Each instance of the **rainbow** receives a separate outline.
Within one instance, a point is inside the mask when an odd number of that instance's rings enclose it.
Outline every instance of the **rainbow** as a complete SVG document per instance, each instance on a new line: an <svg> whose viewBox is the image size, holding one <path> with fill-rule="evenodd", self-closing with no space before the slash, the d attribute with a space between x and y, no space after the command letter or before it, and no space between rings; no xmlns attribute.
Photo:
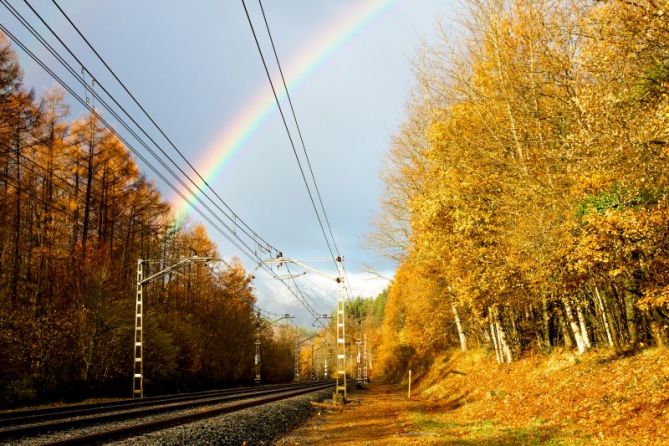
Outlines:
<svg viewBox="0 0 669 446"><path fill-rule="evenodd" d="M367 26L389 11L400 0L372 0L366 1L354 0L355 7L336 21L315 39L284 67L288 89L292 92L308 78L330 57L340 48L358 34ZM253 135L258 131L273 112L277 112L274 96L265 81L251 100L247 102L234 118L216 137L204 152L204 156L195 163L203 178L210 184L237 155ZM189 202L196 203L196 196L184 193L189 201L177 196L172 200L176 221L183 221L191 209ZM285 94L281 87L279 98L284 99ZM204 190L204 182L200 181L198 186Z"/></svg>

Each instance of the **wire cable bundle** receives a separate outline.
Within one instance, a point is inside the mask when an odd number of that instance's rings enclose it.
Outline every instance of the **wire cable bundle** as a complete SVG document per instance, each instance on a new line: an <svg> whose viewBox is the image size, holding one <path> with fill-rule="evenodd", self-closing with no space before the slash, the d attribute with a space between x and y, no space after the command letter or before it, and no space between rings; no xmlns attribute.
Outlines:
<svg viewBox="0 0 669 446"><path fill-rule="evenodd" d="M275 279L280 281L314 318L319 314L293 279L293 288L266 263L263 254L274 256L281 252L260 236L237 214L230 207L202 176L127 87L57 2L51 1L90 49L110 73L168 144L186 164L192 175L174 161L170 155L109 91L27 0L23 1L41 23L58 42L81 69L81 73L34 27L27 18L6 0L0 2L10 13L58 62L84 90L84 97L75 90L75 86L59 75L40 57L1 22L0 29L20 48L55 80L78 102L116 137L140 160L193 210L246 257ZM144 150L139 150L106 119L96 109L89 99L90 94ZM146 151L159 164L158 168L146 155ZM104 97L95 90L96 85L103 91ZM90 86L86 79L87 73L92 80ZM203 184L204 188L197 183L196 178Z"/></svg>

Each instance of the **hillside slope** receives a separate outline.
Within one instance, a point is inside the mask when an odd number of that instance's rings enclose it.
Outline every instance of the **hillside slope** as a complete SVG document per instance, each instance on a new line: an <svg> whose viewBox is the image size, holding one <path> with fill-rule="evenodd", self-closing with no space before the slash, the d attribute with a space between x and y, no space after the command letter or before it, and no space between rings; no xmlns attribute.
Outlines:
<svg viewBox="0 0 669 446"><path fill-rule="evenodd" d="M578 443L582 441L607 444L669 444L669 353L664 349L648 349L634 355L621 357L605 352L593 352L581 358L566 354L533 357L520 360L510 365L500 366L492 359L480 353L456 354L438 359L428 373L416 382L419 396L425 403L424 421L435 426L465 427L470 423L491 423L509 428L520 428L545 432L544 438L553 437L557 443L574 441Z"/></svg>

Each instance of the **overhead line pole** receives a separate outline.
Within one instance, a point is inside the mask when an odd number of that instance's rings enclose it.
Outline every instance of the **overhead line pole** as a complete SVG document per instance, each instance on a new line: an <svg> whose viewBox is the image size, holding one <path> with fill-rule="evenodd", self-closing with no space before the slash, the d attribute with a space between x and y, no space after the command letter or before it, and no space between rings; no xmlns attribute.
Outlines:
<svg viewBox="0 0 669 446"><path fill-rule="evenodd" d="M367 347L367 335L365 332L364 336L363 347L363 383L366 384L368 383L368 368Z"/></svg>
<svg viewBox="0 0 669 446"><path fill-rule="evenodd" d="M280 264L291 263L334 281L338 284L337 293L336 320L336 381L335 393L342 393L345 400L347 396L346 371L346 349L345 326L345 307L346 289L343 266L343 259L340 255L335 258L337 266L337 276L335 277L321 271L294 259L279 257L265 260L268 264Z"/></svg>
<svg viewBox="0 0 669 446"><path fill-rule="evenodd" d="M136 288L135 317L135 323L133 347L133 385L132 398L143 398L144 394L143 339L143 322L144 318L143 305L144 299L143 286L148 283L184 265L196 262L205 262L219 260L217 259L208 257L192 256L183 259L176 263L159 271L149 277L144 277L144 263L149 261L138 258L137 265Z"/></svg>
<svg viewBox="0 0 669 446"><path fill-rule="evenodd" d="M260 337L260 311L258 311L256 318L256 339L254 344L255 346L255 354L254 358L255 374L254 383L258 386L261 382L261 355L260 348L261 344Z"/></svg>

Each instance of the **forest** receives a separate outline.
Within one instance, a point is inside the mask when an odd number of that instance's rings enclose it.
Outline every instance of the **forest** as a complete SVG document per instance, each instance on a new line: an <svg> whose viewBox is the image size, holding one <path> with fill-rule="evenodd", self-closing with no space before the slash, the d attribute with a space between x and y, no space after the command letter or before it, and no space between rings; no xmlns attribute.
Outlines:
<svg viewBox="0 0 669 446"><path fill-rule="evenodd" d="M442 25L438 41L424 43L413 61L415 87L403 123L393 138L383 172L384 192L369 244L398 267L388 289L375 299L355 299L347 303L348 373L355 377L356 341L367 335L371 376L400 380L409 369L426 371L443 351L478 349L505 365L525 356L571 351L578 357L595 348L625 355L650 347L669 346L669 0L463 0L462 33ZM144 258L148 275L189 256L221 257L203 225L179 222L156 185L144 176L122 141L93 114L72 116L62 91L56 88L39 95L23 84L18 58L5 37L0 35L0 356L0 407L94 396L130 396L137 261ZM305 339L313 333L277 326L257 312L253 276L235 259L225 264L194 263L145 286L145 385L149 394L252 382L256 335L261 339L264 383L293 380L296 336ZM301 376L322 376L325 359L333 363L333 318L299 350Z"/></svg>
<svg viewBox="0 0 669 446"><path fill-rule="evenodd" d="M500 363L509 363L522 356L562 351L583 355L591 349L606 349L623 354L651 346L662 347L669 343L669 3L665 0L466 0L462 23L464 37L453 39L451 30L441 27L439 41L425 44L414 61L415 87L403 125L394 138L383 175L386 188L370 241L376 250L399 265L386 300L377 362L388 378L402 378L408 369L426 369L438 354L449 349L486 349Z"/></svg>
<svg viewBox="0 0 669 446"><path fill-rule="evenodd" d="M0 35L0 357L0 407L64 398L74 400L92 396L131 396L135 292L138 259L143 259L146 276L187 256L220 257L202 225L179 224L155 185L144 177L123 143L92 114L71 118L62 90L52 89L39 97L22 83L22 73L16 54L5 37ZM295 329L276 327L266 315L259 317L251 277L237 259L225 265L192 264L144 287L145 386L150 394L253 382L256 333L260 333L264 382L285 382L293 379Z"/></svg>

